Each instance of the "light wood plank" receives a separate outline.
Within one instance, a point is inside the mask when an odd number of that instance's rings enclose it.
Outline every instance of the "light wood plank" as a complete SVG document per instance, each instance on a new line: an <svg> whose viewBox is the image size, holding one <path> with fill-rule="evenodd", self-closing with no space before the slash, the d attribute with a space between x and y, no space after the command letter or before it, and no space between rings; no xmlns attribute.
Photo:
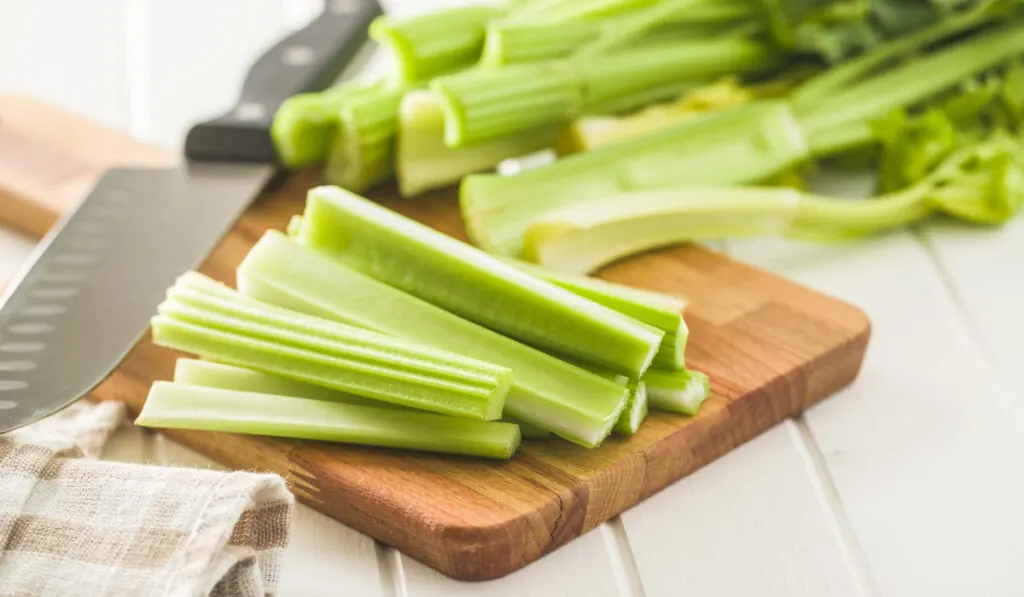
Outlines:
<svg viewBox="0 0 1024 597"><path fill-rule="evenodd" d="M947 221L922 227L921 235L943 272L984 351L990 357L1008 386L1015 394L1019 404L1024 405L1024 369L1021 365L1021 343L1024 338L1024 318L1021 314L1024 300L1024 218L1018 217L1001 228L977 228Z"/></svg>
<svg viewBox="0 0 1024 597"><path fill-rule="evenodd" d="M861 242L836 245L812 245L776 240L731 241L733 254L864 307L873 321L873 337L860 379L850 388L806 412L809 427L822 452L839 497L883 595L1010 595L1024 583L1024 512L1018 501L1024 490L1024 467L1020 467L1020 454L1024 453L1024 434L1012 400L979 351L924 250L907 232Z"/></svg>
<svg viewBox="0 0 1024 597"><path fill-rule="evenodd" d="M581 596L592 597L629 596L620 592L612 567L619 565L610 555L607 535L598 527L531 564L500 579L482 582L464 582L454 580L398 552L393 553L395 565L393 573L405 587L405 593L399 592L400 597L452 597L485 595L489 597L574 597Z"/></svg>
<svg viewBox="0 0 1024 597"><path fill-rule="evenodd" d="M15 0L0 0L0 90L24 94L57 104L71 111L97 120L109 126L124 129L128 127L122 46L121 0L54 0L46 2L27 2Z"/></svg>
<svg viewBox="0 0 1024 597"><path fill-rule="evenodd" d="M793 422L785 422L621 515L647 597L678 596L683 586L690 595L731 597L745 595L790 597L827 595L835 597L861 595L867 584L850 560L809 473L809 464L796 448L800 439Z"/></svg>

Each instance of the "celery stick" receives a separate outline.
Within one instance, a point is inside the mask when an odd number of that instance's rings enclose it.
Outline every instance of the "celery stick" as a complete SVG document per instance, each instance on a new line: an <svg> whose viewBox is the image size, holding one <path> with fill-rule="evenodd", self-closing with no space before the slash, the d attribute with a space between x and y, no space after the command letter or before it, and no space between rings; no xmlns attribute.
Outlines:
<svg viewBox="0 0 1024 597"><path fill-rule="evenodd" d="M650 408L695 416L698 412L701 405L710 395L710 383L707 375L697 371L689 370L670 372L658 370L648 370L643 379L647 387L647 395Z"/></svg>
<svg viewBox="0 0 1024 597"><path fill-rule="evenodd" d="M327 156L323 174L326 181L358 192L363 191L389 179L394 172L395 149L398 127L398 111L403 96L410 88L406 86L383 87L373 93L364 94L346 101L340 109L338 129Z"/></svg>
<svg viewBox="0 0 1024 597"><path fill-rule="evenodd" d="M300 243L325 252L353 268L461 316L532 345L614 369L638 378L654 358L663 333L547 282L535 278L467 244L337 187L317 187L310 191L298 237Z"/></svg>
<svg viewBox="0 0 1024 597"><path fill-rule="evenodd" d="M356 328L267 305L254 308L247 304L237 304L187 289L174 288L169 292L170 298L161 304L153 324L155 342L231 364L256 369L414 408L478 418L495 419L500 417L505 396L512 381L512 373L506 368Z"/></svg>
<svg viewBox="0 0 1024 597"><path fill-rule="evenodd" d="M528 130L462 148L448 148L444 142L444 115L441 101L434 93L426 91L411 91L404 96L400 107L396 162L395 166L400 194L404 197L410 197L431 190L455 184L468 174L492 169L504 160L529 154L552 146L557 132L554 127Z"/></svg>
<svg viewBox="0 0 1024 597"><path fill-rule="evenodd" d="M546 440L552 437L551 432L526 422L507 416L501 420L504 422L515 424L519 426L523 439L532 440Z"/></svg>
<svg viewBox="0 0 1024 597"><path fill-rule="evenodd" d="M622 192L678 185L695 186L731 185L757 182L808 158L808 145L801 135L799 124L783 102L762 101L697 117L658 132L631 139L597 150L566 157L548 166L510 176L476 174L465 177L460 189L461 208L468 232L474 243L492 253L513 256L522 255L524 233L532 222L558 209Z"/></svg>
<svg viewBox="0 0 1024 597"><path fill-rule="evenodd" d="M502 15L504 11L496 7L477 5L441 9L406 18L398 18L388 15L379 17L370 24L369 36L393 53L397 79L403 83L413 83L426 81L440 75L470 67L478 60L484 43L486 27L489 21Z"/></svg>
<svg viewBox="0 0 1024 597"><path fill-rule="evenodd" d="M637 432L642 422L646 417L648 413L648 395L645 382L641 380L639 381L632 381L629 386L630 394L626 407L613 428L613 432L619 435L632 435Z"/></svg>
<svg viewBox="0 0 1024 597"><path fill-rule="evenodd" d="M587 276L561 274L517 259L503 258L504 261L534 276L548 281L577 294L665 332L652 366L672 370L682 369L685 363L684 354L688 331L682 314L687 302L676 297L637 289Z"/></svg>
<svg viewBox="0 0 1024 597"><path fill-rule="evenodd" d="M391 407L389 403L339 391L260 371L214 362L183 358L179 358L176 362L173 381L177 384L285 396L315 400L321 400L382 407Z"/></svg>
<svg viewBox="0 0 1024 597"><path fill-rule="evenodd" d="M492 22L488 27L485 42L480 61L486 67L501 67L513 64L555 59L567 57L583 45L598 38L602 31L602 23L592 20L550 21L522 23L514 20Z"/></svg>
<svg viewBox="0 0 1024 597"><path fill-rule="evenodd" d="M298 245L277 231L268 231L247 255L237 272L239 289L246 295L287 308L363 327L400 338L502 364L513 370L514 380L503 414L551 431L564 438L587 447L596 447L607 436L625 403L626 393L622 387L462 318L349 268L315 251Z"/></svg>
<svg viewBox="0 0 1024 597"><path fill-rule="evenodd" d="M520 443L520 431L516 425L499 422L484 422L413 411L175 384L158 380L152 386L144 406L135 424L143 427L188 429L337 442L458 454L500 459L510 459Z"/></svg>

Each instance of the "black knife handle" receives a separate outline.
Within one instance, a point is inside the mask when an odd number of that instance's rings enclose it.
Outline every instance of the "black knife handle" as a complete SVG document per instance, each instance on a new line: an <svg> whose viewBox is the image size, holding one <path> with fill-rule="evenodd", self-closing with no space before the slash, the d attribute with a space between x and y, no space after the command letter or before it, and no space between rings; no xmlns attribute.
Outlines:
<svg viewBox="0 0 1024 597"><path fill-rule="evenodd" d="M244 82L237 105L221 116L193 126L186 136L185 154L189 159L202 160L260 162L275 163L278 159L269 133L274 114L283 101L295 94L323 89L331 84L367 41L369 23L382 12L377 0L326 0L323 12L304 28L283 39L259 58L251 68Z"/></svg>

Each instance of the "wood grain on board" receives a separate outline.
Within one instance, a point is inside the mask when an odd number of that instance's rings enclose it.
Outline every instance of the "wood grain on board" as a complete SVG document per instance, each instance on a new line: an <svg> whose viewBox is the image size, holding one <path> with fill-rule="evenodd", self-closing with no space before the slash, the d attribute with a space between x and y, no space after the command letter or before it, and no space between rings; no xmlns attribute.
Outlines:
<svg viewBox="0 0 1024 597"><path fill-rule="evenodd" d="M688 364L711 375L713 394L696 418L653 412L632 439L611 438L599 449L589 450L558 440L525 443L514 459L504 463L401 451L206 432L166 430L166 435L231 467L273 471L285 476L299 500L456 578L477 580L501 577L544 555L851 382L857 375L870 335L870 323L859 309L700 247L686 245L655 251L609 266L600 273L605 279L688 297L687 321L692 334L687 351ZM284 229L290 216L302 210L305 191L319 181L314 171L294 175L256 201L201 269L208 274L233 285L235 267L266 229ZM176 353L153 346L144 338L115 373L95 391L96 398L122 400L137 412L153 379L170 379ZM372 195L387 206L459 238L465 238L453 193L444 191L413 201L396 200L389 188ZM43 205L48 182L40 180L34 187L42 196L20 195L20 200ZM40 159L58 162L75 151L57 145ZM42 211L63 208L72 203L48 201ZM0 189L9 184L0 170ZM31 130L29 123L21 123L17 130Z"/></svg>

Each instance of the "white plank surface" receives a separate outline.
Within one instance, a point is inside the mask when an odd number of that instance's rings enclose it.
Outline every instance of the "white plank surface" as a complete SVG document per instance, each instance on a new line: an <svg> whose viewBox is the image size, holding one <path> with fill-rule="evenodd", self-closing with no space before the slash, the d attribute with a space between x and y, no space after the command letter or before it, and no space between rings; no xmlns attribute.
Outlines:
<svg viewBox="0 0 1024 597"><path fill-rule="evenodd" d="M853 245L813 246L769 240L726 243L735 255L860 305L873 318L874 335L862 375L854 386L809 411L804 423L787 422L520 572L489 583L458 583L301 505L296 512L295 535L285 563L281 596L586 595L590 597L704 595L884 595L889 596L1018 595L1024 583L1024 511L1018 507L1024 488L1023 370L1017 340L1024 335L1024 267L1024 221L1019 219L1003 230L972 230L940 224ZM229 106L254 55L287 30L308 21L320 5L314 0L112 0L32 2L0 1L0 91L26 92L166 146L179 146L187 125ZM117 435L106 453L112 459L192 466L210 466L203 456L130 426ZM0 229L0 279L6 278L28 253L30 242ZM406 14L436 6L439 1L391 0L386 7Z"/></svg>

